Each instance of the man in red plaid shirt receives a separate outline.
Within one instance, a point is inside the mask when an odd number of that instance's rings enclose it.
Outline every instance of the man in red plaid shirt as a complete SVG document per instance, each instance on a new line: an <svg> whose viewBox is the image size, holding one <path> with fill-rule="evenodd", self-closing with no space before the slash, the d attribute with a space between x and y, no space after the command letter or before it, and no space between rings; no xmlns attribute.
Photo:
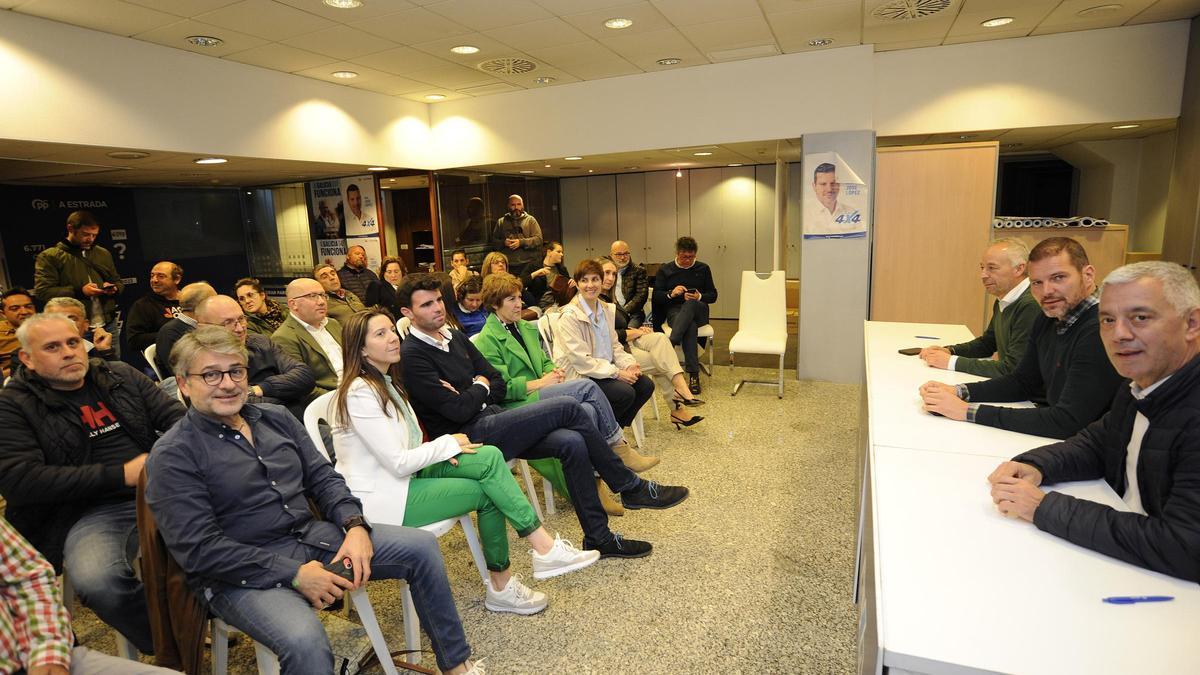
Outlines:
<svg viewBox="0 0 1200 675"><path fill-rule="evenodd" d="M121 659L92 651L84 647L72 647L74 639L52 566L22 537L4 519L0 517L0 675L60 675L89 673L96 675L149 675L175 672L137 662Z"/></svg>

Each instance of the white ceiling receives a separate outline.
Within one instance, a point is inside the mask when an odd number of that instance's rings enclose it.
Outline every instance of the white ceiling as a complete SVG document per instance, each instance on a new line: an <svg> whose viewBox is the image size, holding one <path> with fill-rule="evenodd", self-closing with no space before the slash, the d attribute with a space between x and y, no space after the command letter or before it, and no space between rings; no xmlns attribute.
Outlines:
<svg viewBox="0 0 1200 675"><path fill-rule="evenodd" d="M1200 13L1200 0L841 0L364 0L356 9L335 9L318 0L0 0L1 8L235 61L418 101L433 93L452 99L724 61L872 43L877 51L1046 34L1190 18ZM946 8L928 17L902 21L883 20L872 12L897 1L916 5L945 4ZM502 57L525 58L537 67L522 75L491 75L476 68L481 61ZM201 48L185 42L192 35L216 36L225 42L217 47ZM992 29L980 27L981 21L1002 16L1014 17L1012 24ZM633 26L619 30L605 28L604 20L616 17L633 19ZM465 56L449 52L450 46L475 45L481 52ZM348 80L332 78L332 71L357 71L358 77ZM668 57L681 59L679 65L663 66L656 61ZM816 38L833 40L827 47L809 46ZM537 77L555 78L549 85L535 83ZM1088 12L1102 5L1113 9Z"/></svg>

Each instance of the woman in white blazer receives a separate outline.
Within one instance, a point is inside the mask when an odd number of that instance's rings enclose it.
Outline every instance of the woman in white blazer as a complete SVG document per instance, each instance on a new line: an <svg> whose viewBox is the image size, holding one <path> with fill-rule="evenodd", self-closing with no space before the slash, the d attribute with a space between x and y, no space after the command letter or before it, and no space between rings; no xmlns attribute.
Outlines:
<svg viewBox="0 0 1200 675"><path fill-rule="evenodd" d="M598 551L581 551L559 537L552 537L541 525L497 448L473 443L463 434L445 435L423 443L421 429L403 390L400 375L400 340L391 317L386 311L377 309L354 314L343 327L344 376L338 390L333 436L338 470L344 477L353 494L363 502L364 515L371 521L418 527L475 511L489 574L485 605L490 610L532 615L547 606L546 594L532 591L510 573L506 519L533 548L533 575L540 580L584 568L600 557Z"/></svg>

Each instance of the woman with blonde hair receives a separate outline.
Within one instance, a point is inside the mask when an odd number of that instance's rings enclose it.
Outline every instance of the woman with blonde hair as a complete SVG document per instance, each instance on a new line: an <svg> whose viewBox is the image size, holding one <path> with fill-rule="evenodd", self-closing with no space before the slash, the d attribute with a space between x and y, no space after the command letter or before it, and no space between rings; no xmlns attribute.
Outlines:
<svg viewBox="0 0 1200 675"><path fill-rule="evenodd" d="M337 466L353 494L361 500L366 518L376 522L419 527L475 511L489 574L484 605L490 610L529 615L543 610L548 604L545 594L531 590L509 571L507 521L531 546L534 579L546 579L590 566L599 556L599 551L581 551L557 536L552 538L539 521L497 448L473 443L463 434L447 434L423 443L421 429L402 385L400 341L388 312L375 308L351 316L343 327L344 376L337 390L333 432Z"/></svg>

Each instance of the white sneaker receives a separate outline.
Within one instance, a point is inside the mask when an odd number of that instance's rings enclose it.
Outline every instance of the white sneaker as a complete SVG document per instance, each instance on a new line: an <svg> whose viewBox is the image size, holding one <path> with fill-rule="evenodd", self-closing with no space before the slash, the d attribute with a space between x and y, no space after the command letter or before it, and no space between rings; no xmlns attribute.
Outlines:
<svg viewBox="0 0 1200 675"><path fill-rule="evenodd" d="M489 610L497 612L509 612L524 615L531 615L540 612L548 606L548 597L543 593L534 591L520 582L518 576L513 575L505 588L498 592L493 590L490 580L487 584L485 607Z"/></svg>
<svg viewBox="0 0 1200 675"><path fill-rule="evenodd" d="M483 659L481 659L474 662L471 670L467 671L464 675L486 675L486 669L483 663Z"/></svg>
<svg viewBox="0 0 1200 675"><path fill-rule="evenodd" d="M547 579L588 567L600 558L600 551L582 551L576 548L568 541L556 534L555 542L551 550L543 555L531 550L532 558L533 575L535 579Z"/></svg>

